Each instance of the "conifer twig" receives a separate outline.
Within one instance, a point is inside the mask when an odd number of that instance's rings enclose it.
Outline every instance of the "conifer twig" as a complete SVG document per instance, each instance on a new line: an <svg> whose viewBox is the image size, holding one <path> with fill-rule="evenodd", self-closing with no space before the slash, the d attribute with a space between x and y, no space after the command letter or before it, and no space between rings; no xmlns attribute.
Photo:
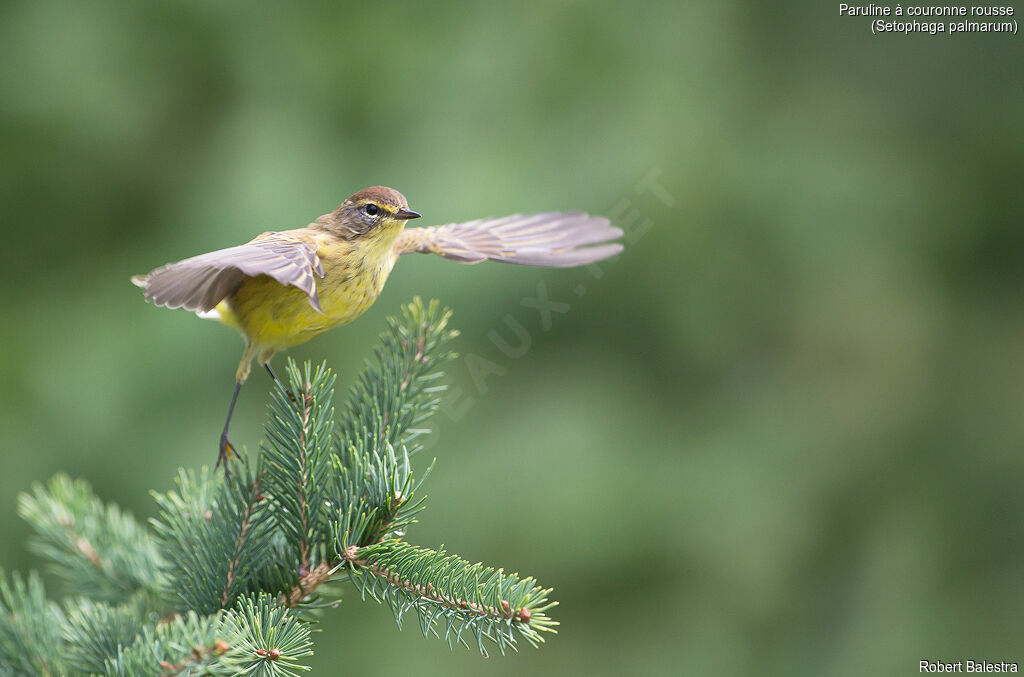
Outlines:
<svg viewBox="0 0 1024 677"><path fill-rule="evenodd" d="M264 497L260 490L262 473L258 472L255 478L249 484L248 499L242 512L238 534L235 540L235 547L228 564L228 568L221 599L221 606L226 607L230 599L231 590L235 580L236 572L240 564L254 511L257 505Z"/></svg>
<svg viewBox="0 0 1024 677"><path fill-rule="evenodd" d="M405 611L414 610L419 618L422 633L438 635L437 625L443 620L448 644L460 643L469 646L462 635L466 630L475 637L478 650L487 656L484 640L492 641L504 655L506 648L515 649L517 635L535 646L545 640L540 632L555 632L556 623L545 613L558 603L547 601L550 590L538 588L532 578L521 579L515 574L505 574L502 570L470 563L441 549L435 551L392 539L367 547L344 545L341 550L343 559L353 573L352 579L363 594L388 604L400 625Z"/></svg>

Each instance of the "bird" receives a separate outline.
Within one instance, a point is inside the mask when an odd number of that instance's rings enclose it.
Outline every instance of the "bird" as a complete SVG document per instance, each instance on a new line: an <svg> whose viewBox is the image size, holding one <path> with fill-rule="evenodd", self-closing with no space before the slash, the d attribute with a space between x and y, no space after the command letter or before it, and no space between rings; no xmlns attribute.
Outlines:
<svg viewBox="0 0 1024 677"><path fill-rule="evenodd" d="M246 345L235 375L235 387L219 442L217 468L222 464L229 478L228 462L237 454L227 435L239 392L249 375L253 358L281 385L270 363L273 355L358 318L377 300L396 262L405 254L430 253L467 265L488 260L539 267L570 267L589 264L620 253L622 230L610 225L608 219L579 212L551 212L480 219L430 227L406 228L407 222L420 217L399 191L383 186L373 186L354 193L337 207L301 229L265 232L246 243L166 264L145 275L132 276L131 281L143 289L145 299L160 307L185 309L242 332Z"/></svg>

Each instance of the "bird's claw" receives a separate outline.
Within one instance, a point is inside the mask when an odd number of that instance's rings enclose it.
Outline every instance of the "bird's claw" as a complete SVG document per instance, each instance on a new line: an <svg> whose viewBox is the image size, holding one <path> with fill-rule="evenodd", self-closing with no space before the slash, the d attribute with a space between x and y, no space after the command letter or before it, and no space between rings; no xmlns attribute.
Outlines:
<svg viewBox="0 0 1024 677"><path fill-rule="evenodd" d="M237 452L229 440L227 431L224 431L221 436L219 446L219 454L215 469L223 463L226 480L230 478L229 463L233 456L238 456Z"/></svg>

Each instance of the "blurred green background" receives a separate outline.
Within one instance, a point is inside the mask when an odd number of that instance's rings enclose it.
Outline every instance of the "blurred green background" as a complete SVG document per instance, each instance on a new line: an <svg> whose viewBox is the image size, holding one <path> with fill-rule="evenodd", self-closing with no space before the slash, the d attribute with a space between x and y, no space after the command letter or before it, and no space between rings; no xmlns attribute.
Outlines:
<svg viewBox="0 0 1024 677"><path fill-rule="evenodd" d="M328 360L348 384L397 306L419 293L453 306L462 358L450 368L451 393L429 453L439 460L427 484L428 508L409 539L531 575L555 589L561 630L542 649L487 659L395 628L388 610L350 595L317 635L315 674L538 674L851 675L916 673L920 659L1024 661L1024 415L1024 306L1022 302L1024 65L1018 36L870 35L868 19L839 17L837 3L537 2L477 5L204 2L142 3L32 0L0 6L0 204L3 214L0 412L0 566L28 570L27 527L14 516L16 494L60 470L88 479L102 496L145 518L155 513L148 489L168 489L177 467L212 463L242 343L229 329L146 304L127 278L173 260L245 241L261 231L302 226L358 189L378 182L399 188L432 224L523 211L578 209L610 215L628 230L625 254L593 271L455 265L430 256L402 259L379 302L359 321L290 352L297 359ZM242 394L232 438L252 450L259 442L269 382L257 372ZM518 343L507 317L529 332L526 354L509 358L488 335ZM531 304L539 289L561 305L548 324Z"/></svg>

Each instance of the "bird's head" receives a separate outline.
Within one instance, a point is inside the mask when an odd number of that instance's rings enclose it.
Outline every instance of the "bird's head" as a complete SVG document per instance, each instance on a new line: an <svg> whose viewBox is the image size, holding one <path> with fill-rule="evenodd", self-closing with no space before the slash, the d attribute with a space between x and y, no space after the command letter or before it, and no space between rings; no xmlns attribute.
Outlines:
<svg viewBox="0 0 1024 677"><path fill-rule="evenodd" d="M420 217L420 214L409 209L406 199L399 191L383 186L374 186L357 192L348 198L334 210L318 219L317 224L336 235L345 239L395 237L400 233L407 220Z"/></svg>

